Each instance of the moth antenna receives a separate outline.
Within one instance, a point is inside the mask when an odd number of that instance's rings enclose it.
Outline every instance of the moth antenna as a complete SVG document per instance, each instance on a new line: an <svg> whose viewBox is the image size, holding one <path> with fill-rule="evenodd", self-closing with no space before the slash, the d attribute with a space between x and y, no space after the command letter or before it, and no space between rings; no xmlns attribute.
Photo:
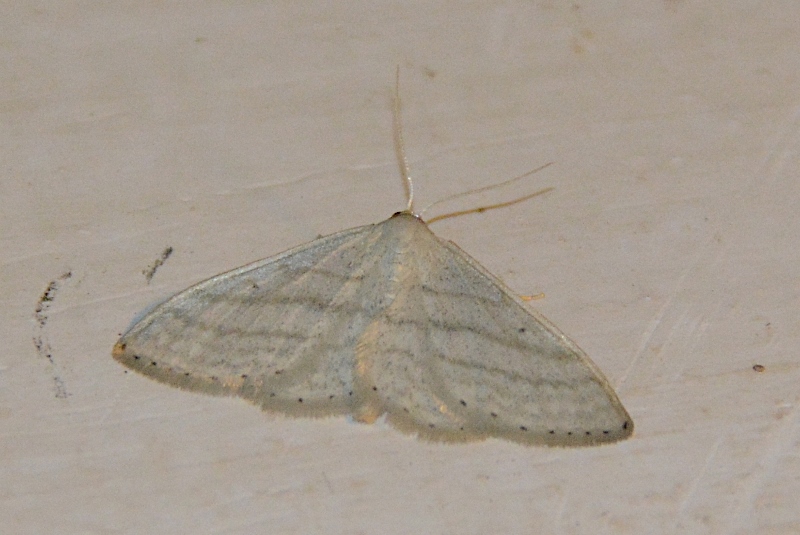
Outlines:
<svg viewBox="0 0 800 535"><path fill-rule="evenodd" d="M494 189L502 187L527 177L540 171L550 166L554 162L548 162L542 166L510 179L501 182L455 194L435 202L429 205L419 212L418 216L420 216L434 206L463 197ZM494 208L502 207L517 203L547 192L554 188L546 188L545 190L513 200L498 204L479 207L463 211L453 213L453 215L461 215L465 213L482 212ZM436 216L434 219L438 220L453 216L450 214L446 214L441 216Z"/></svg>
<svg viewBox="0 0 800 535"><path fill-rule="evenodd" d="M410 174L408 161L406 155L403 134L401 111L400 88L400 65L398 64L396 70L396 81L394 94L393 121L393 129L395 149L400 172L405 185L408 202L405 211L414 214L413 209L413 199L414 195L413 184Z"/></svg>

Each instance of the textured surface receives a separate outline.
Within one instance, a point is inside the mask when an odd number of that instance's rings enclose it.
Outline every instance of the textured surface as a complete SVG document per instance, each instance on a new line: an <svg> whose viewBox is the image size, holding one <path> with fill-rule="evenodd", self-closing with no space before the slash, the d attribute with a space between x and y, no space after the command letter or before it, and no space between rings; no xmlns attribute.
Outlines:
<svg viewBox="0 0 800 535"><path fill-rule="evenodd" d="M526 310L519 299L457 247L434 236L420 219L402 212L381 223L345 231L215 277L178 294L148 314L118 341L113 356L129 367L169 384L208 393L241 395L268 410L307 416L347 414L370 424L383 414L399 429L436 441L470 441L494 436L528 444L583 445L613 441L629 436L634 426L610 385L583 352L540 315Z"/></svg>
<svg viewBox="0 0 800 535"><path fill-rule="evenodd" d="M536 0L388 2L269 1L78 2L4 2L0 30L0 520L3 533L392 534L797 534L800 517L800 364L800 216L800 4L795 0L557 2ZM137 314L199 280L345 228L379 222L405 205L391 138L391 99L395 65L401 63L406 143L420 205L516 176L551 161L554 165L513 187L442 207L448 211L488 204L554 186L553 192L518 206L431 223L436 236L453 241L519 294L546 296L530 303L584 348L608 379L637 426L631 439L592 448L531 448L500 439L449 445L417 440L383 424L361 425L340 417L314 420L265 413L236 398L213 397L168 387L121 366L108 353Z"/></svg>

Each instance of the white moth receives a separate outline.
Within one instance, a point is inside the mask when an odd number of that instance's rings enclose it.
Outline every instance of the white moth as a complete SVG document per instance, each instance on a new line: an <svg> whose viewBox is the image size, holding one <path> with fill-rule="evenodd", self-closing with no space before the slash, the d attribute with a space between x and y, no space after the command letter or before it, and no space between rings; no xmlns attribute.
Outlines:
<svg viewBox="0 0 800 535"><path fill-rule="evenodd" d="M580 446L621 440L632 434L633 422L604 376L584 352L545 318L525 305L516 294L453 243L437 238L411 209L411 198L407 209L380 223L343 231L206 280L183 291L152 310L120 338L113 351L114 358L128 367L170 385L211 394L240 396L267 410L290 415L318 417L350 414L359 422L371 423L383 415L394 428L433 441L461 442L495 437L526 444Z"/></svg>

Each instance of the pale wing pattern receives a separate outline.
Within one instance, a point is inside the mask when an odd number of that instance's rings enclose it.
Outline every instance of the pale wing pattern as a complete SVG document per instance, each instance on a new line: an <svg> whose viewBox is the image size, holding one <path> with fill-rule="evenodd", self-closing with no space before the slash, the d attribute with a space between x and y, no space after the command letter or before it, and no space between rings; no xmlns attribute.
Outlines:
<svg viewBox="0 0 800 535"><path fill-rule="evenodd" d="M529 311L509 289L456 246L437 238L420 224L404 259L406 276L398 286L398 295L390 307L365 333L364 344L375 352L367 377L374 394L372 403L388 412L388 421L400 429L433 440L457 441L481 439L492 436L529 444L580 445L621 440L633 431L632 421L602 374L586 355L543 317Z"/></svg>
<svg viewBox="0 0 800 535"><path fill-rule="evenodd" d="M381 239L380 225L367 225L328 236L278 255L211 278L176 295L153 310L121 338L114 350L115 358L130 368L174 386L214 394L240 395L267 409L298 415L319 416L350 412L354 400L352 391L353 361L356 341L374 315L386 282L382 275L381 256L375 252L375 242Z"/></svg>

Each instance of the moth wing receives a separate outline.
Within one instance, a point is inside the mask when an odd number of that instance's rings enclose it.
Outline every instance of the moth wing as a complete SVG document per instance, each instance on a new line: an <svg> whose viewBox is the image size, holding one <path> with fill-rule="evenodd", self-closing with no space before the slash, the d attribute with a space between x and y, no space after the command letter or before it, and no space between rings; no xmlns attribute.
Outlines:
<svg viewBox="0 0 800 535"><path fill-rule="evenodd" d="M632 433L633 423L608 382L587 355L540 314L527 308L513 292L454 244L431 236L435 241L419 243L413 256L418 264L407 271L411 279L403 283L393 304L367 329L361 349L362 359L370 363L366 390L372 389L374 406L388 413L388 421L399 429L436 441L467 441L495 437L528 444L584 445L621 440Z"/></svg>
<svg viewBox="0 0 800 535"><path fill-rule="evenodd" d="M362 283L369 271L379 269L372 247L381 234L374 230L380 225L367 225L324 237L281 254L216 276L182 291L155 308L120 338L113 351L114 358L128 367L162 382L185 389L220 395L239 395L267 409L297 415L320 416L350 412L352 382L353 356L358 335L376 312L363 303L370 298L365 292L374 292Z"/></svg>

